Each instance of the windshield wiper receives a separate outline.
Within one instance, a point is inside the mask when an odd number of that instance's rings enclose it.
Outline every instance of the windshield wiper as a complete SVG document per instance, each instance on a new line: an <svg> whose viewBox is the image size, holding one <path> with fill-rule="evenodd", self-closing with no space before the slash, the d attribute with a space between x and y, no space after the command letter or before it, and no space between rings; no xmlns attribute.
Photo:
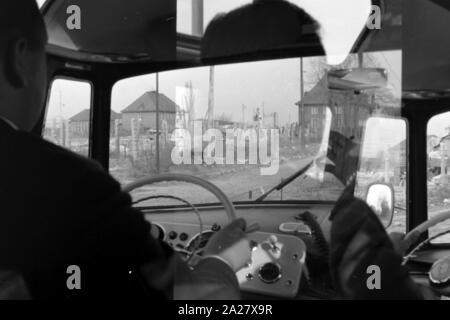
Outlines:
<svg viewBox="0 0 450 320"><path fill-rule="evenodd" d="M314 164L315 160L312 160L312 161L289 177L285 179L284 179L278 184L266 192L255 200L255 202L261 202L274 191L278 191L282 189L287 185L297 178L302 175Z"/></svg>

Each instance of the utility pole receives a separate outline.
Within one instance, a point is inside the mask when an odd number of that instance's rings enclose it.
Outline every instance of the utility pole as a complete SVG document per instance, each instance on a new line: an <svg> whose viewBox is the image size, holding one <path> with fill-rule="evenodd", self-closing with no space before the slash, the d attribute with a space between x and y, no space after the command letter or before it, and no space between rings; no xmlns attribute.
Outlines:
<svg viewBox="0 0 450 320"><path fill-rule="evenodd" d="M304 145L304 85L303 64L303 60L304 59L300 58L300 95L299 116L299 133L300 145L302 149Z"/></svg>
<svg viewBox="0 0 450 320"><path fill-rule="evenodd" d="M139 134L138 121L136 118L132 118L131 121L131 156L133 160L133 167L135 168L136 163L138 159L138 136Z"/></svg>
<svg viewBox="0 0 450 320"><path fill-rule="evenodd" d="M262 102L262 111L261 115L262 115L261 121L261 125L260 127L261 129L264 128L265 111L265 104L266 103Z"/></svg>
<svg viewBox="0 0 450 320"><path fill-rule="evenodd" d="M193 86L192 81L190 81L185 84L185 98L186 108L188 112L188 129L191 134L195 133L194 132L194 126L196 113L195 110L195 95Z"/></svg>
<svg viewBox="0 0 450 320"><path fill-rule="evenodd" d="M159 104L159 73L156 73L156 124L156 166L157 174L161 173L160 172L160 145L159 141L160 131L160 125Z"/></svg>
<svg viewBox="0 0 450 320"><path fill-rule="evenodd" d="M115 150L117 158L120 159L120 121L119 119L115 119L114 122L114 128L115 146Z"/></svg>
<svg viewBox="0 0 450 320"><path fill-rule="evenodd" d="M214 66L211 66L210 69L209 89L208 104L208 110L207 115L208 127L210 128L214 127Z"/></svg>
<svg viewBox="0 0 450 320"><path fill-rule="evenodd" d="M245 112L247 108L245 105L242 105L242 122L244 129L246 128L245 113Z"/></svg>
<svg viewBox="0 0 450 320"><path fill-rule="evenodd" d="M200 37L203 35L204 21L204 0L192 0L192 35Z"/></svg>

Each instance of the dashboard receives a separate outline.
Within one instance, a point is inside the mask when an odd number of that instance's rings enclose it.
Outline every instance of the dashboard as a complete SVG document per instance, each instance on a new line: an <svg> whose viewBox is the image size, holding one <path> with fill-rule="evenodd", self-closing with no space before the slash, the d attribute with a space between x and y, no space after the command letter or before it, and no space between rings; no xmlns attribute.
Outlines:
<svg viewBox="0 0 450 320"><path fill-rule="evenodd" d="M331 224L328 218L335 204L323 202L319 203L298 204L266 203L257 204L253 203L235 204L237 216L245 218L249 226L257 222L261 229L248 235L249 239L254 241L258 244L253 251L251 264L236 273L240 286L242 299L333 299L337 296L335 291L331 286L327 249L330 238ZM155 237L167 243L193 266L202 254L203 249L212 235L228 224L226 213L220 205L197 207L203 226L201 231L199 219L192 210L184 208L166 208L142 209L147 219L152 223L152 232ZM439 250L425 250L418 253L408 264L409 273L414 282L429 292L427 298L434 299L444 296L450 297L450 286L437 287L430 284L429 273L432 264L440 259L450 256L448 248Z"/></svg>
<svg viewBox="0 0 450 320"><path fill-rule="evenodd" d="M260 228L255 232L248 234L248 238L256 244L252 254L252 260L250 264L236 273L243 295L250 297L265 297L270 298L293 299L305 293L303 289L305 281L311 281L310 277L318 268L307 263L316 261L320 257L329 238L330 223L327 219L334 204L329 203L307 204L253 204L235 204L237 216L245 218L249 226L257 222ZM158 239L167 243L176 251L191 265L195 265L200 257L205 246L212 235L228 224L227 216L222 206L197 206L199 217L190 209L182 208L172 208L144 209L145 216L152 225L152 234ZM322 244L317 239L317 232L323 235ZM202 220L201 229L199 218Z"/></svg>

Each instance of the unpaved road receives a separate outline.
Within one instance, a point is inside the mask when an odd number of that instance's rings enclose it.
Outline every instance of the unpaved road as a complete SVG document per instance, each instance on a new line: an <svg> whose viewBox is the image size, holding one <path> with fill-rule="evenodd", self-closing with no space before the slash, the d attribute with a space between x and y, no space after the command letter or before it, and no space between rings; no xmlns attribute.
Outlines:
<svg viewBox="0 0 450 320"><path fill-rule="evenodd" d="M227 173L207 179L223 190L233 201L249 199L249 191L253 190L253 199L257 198L263 191L265 192L285 178L291 175L308 164L314 157L309 157L301 159L291 160L280 165L279 171L277 175L269 176L262 176L258 168L247 168L243 170ZM157 185L143 187L133 193L134 200L146 196L168 194L183 198L194 203L198 203L217 202L213 195L199 187L183 183L170 182L166 183L161 183ZM302 176L288 186L283 195L283 199L302 199L302 194L293 194L296 185L304 184ZM280 199L280 193L275 191L270 199ZM321 198L318 194L316 199ZM142 204L151 204L148 202Z"/></svg>

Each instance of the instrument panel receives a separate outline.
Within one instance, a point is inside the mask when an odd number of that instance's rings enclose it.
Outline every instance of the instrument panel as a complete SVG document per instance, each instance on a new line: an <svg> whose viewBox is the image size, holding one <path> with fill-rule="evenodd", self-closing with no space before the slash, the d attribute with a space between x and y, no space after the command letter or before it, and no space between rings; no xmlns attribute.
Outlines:
<svg viewBox="0 0 450 320"><path fill-rule="evenodd" d="M250 239L258 243L258 247L253 253L252 264L236 273L244 297L251 299L258 299L261 295L267 298L273 297L291 299L334 297L334 290L327 287L323 281L328 281L328 278L321 278L321 272L323 265L317 264L322 256L317 237L310 223L306 223L300 218L309 212L313 219L317 222L326 242L329 243L331 224L328 218L334 205L330 203L301 204L289 205L271 205L265 204L235 204L237 216L245 218L248 226L258 222L261 232L255 232L248 235ZM144 209L145 218L152 223L152 232L155 237L168 243L176 250L187 255L199 237L200 231L197 216L193 215L191 210L184 208L173 208L161 209ZM450 256L450 251L445 250L426 250L417 253L416 257L409 263L415 263L410 274L414 282L426 287L431 287L434 292L440 296L450 296L448 284L444 286L432 284L433 280L437 282L446 282L447 278L443 271L447 271L447 264L436 264L433 273L429 274L431 265L439 260ZM201 257L201 250L213 234L229 223L222 206L199 207L199 212L204 225L202 244L199 248L198 253ZM310 281L306 284L301 284L302 272ZM307 263L309 272L305 273ZM196 263L194 256L191 263Z"/></svg>
<svg viewBox="0 0 450 320"><path fill-rule="evenodd" d="M301 277L306 257L306 244L299 238L294 236L262 232L255 232L248 235L248 239L257 243L253 250L251 263L245 268L236 273L241 290L246 292L283 298L294 298L299 290ZM192 267L198 262L208 241L215 233L221 229L220 225L205 226L201 232L198 225L168 222L159 222L152 224L152 234L157 238L166 242L186 260Z"/></svg>
<svg viewBox="0 0 450 320"><path fill-rule="evenodd" d="M248 267L241 270L236 274L242 291L243 290L252 293L276 296L282 298L294 298L297 294L300 286L300 282L306 258L306 247L303 241L298 237L282 235L277 235L261 232L256 232L249 235L250 240L255 241L258 245L252 255L252 262Z"/></svg>
<svg viewBox="0 0 450 320"><path fill-rule="evenodd" d="M320 282L320 272L306 274L306 264L314 270L321 256L321 251L314 232L309 224L301 218L308 211L322 230L326 241L329 241L329 232L331 224L328 217L335 203L319 202L321 203L290 204L244 203L235 205L237 216L245 218L248 226L257 223L260 227L259 232L248 233L248 238L259 244L253 253L252 265L236 273L243 295L252 299L256 297L291 299L308 294L309 283L301 285L302 273L308 278L312 276ZM190 208L175 207L161 208L147 208L143 210L147 220L152 223L152 232L155 237L167 243L191 264L195 264L201 256L204 247L211 236L229 223L222 206L216 205L197 207L204 227L201 234L198 220L199 216L194 214ZM201 241L195 255L191 255L197 241Z"/></svg>

